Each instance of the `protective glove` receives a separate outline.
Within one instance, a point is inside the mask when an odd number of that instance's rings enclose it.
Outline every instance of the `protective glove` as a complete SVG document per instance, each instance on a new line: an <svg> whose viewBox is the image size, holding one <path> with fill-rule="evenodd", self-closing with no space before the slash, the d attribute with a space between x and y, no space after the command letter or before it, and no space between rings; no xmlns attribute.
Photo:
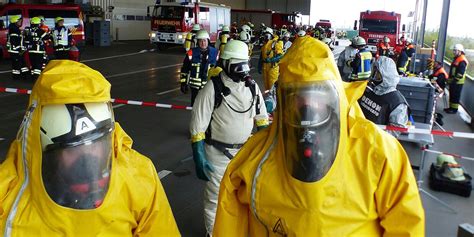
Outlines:
<svg viewBox="0 0 474 237"><path fill-rule="evenodd" d="M182 82L180 85L180 89L182 93L187 94L189 89L188 84L187 86L186 82Z"/></svg>
<svg viewBox="0 0 474 237"><path fill-rule="evenodd" d="M257 126L257 131L259 131L263 129L268 127L270 125L263 125L261 126Z"/></svg>
<svg viewBox="0 0 474 237"><path fill-rule="evenodd" d="M206 156L204 148L204 140L203 140L192 143L193 157L195 164L196 173L199 179L206 181L210 180L208 173L214 171L214 167L210 164L206 158Z"/></svg>
<svg viewBox="0 0 474 237"><path fill-rule="evenodd" d="M224 70L220 67L210 67L208 71L208 78L215 77L219 75L221 71L222 71Z"/></svg>

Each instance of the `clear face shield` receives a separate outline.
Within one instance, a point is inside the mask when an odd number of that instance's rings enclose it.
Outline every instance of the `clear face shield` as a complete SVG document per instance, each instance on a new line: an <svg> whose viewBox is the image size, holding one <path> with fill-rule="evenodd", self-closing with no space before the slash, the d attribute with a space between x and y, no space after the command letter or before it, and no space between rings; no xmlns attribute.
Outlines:
<svg viewBox="0 0 474 237"><path fill-rule="evenodd" d="M52 139L52 143L43 147L42 166L42 176L45 189L52 200L61 206L76 209L94 209L99 207L102 203L108 190L110 180L112 153L112 133L114 125L114 121L113 117L100 121L94 120L94 116L88 113L89 111L79 104L74 106L67 106L72 122L70 132ZM109 102L108 106L110 111L112 111ZM81 129L86 132L81 133Z"/></svg>
<svg viewBox="0 0 474 237"><path fill-rule="evenodd" d="M331 167L335 159L339 142L340 130L340 120L339 99L337 90L331 80L308 83L298 83L286 85L281 88L282 95L283 125L283 132L285 148L285 157L288 170L293 177L304 182L315 182L323 178L327 173Z"/></svg>

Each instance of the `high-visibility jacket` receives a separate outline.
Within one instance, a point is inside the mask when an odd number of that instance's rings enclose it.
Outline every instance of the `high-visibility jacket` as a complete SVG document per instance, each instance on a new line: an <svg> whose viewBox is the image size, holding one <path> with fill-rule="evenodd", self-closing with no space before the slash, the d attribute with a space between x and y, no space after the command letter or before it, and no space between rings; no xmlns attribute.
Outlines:
<svg viewBox="0 0 474 237"><path fill-rule="evenodd" d="M467 59L463 53L459 56L454 58L454 61L452 62L450 70L448 83L464 84L465 79L466 75L466 71L469 63Z"/></svg>
<svg viewBox="0 0 474 237"><path fill-rule="evenodd" d="M45 47L44 40L45 40L47 36L47 32L46 32L42 29L38 27L33 27L29 28L25 28L25 43L30 53L41 53L39 54L45 53Z"/></svg>
<svg viewBox="0 0 474 237"><path fill-rule="evenodd" d="M439 77L443 77L444 75L444 79L448 79L449 77L448 73L446 71L443 67L441 67L433 73L430 77L434 79L438 79Z"/></svg>
<svg viewBox="0 0 474 237"><path fill-rule="evenodd" d="M16 24L12 23L9 25L9 29L7 37L7 49L9 53L18 53L24 49L24 38L22 34L21 30Z"/></svg>
<svg viewBox="0 0 474 237"><path fill-rule="evenodd" d="M350 64L353 70L350 76L351 81L352 80L368 80L371 74L371 67L372 53L366 49L362 49L357 53L355 58L354 59Z"/></svg>
<svg viewBox="0 0 474 237"><path fill-rule="evenodd" d="M187 52L181 70L181 78L180 82L189 84L190 88L200 89L204 87L207 82L208 76L208 71L211 66L215 66L217 63L217 55L218 53L216 49L212 47L208 47L207 51L202 51L199 47L195 47Z"/></svg>
<svg viewBox="0 0 474 237"><path fill-rule="evenodd" d="M53 39L54 49L57 51L69 50L70 48L70 44L72 40L72 34L69 29L65 28L67 27L61 26L62 27L57 26L54 30L52 35Z"/></svg>

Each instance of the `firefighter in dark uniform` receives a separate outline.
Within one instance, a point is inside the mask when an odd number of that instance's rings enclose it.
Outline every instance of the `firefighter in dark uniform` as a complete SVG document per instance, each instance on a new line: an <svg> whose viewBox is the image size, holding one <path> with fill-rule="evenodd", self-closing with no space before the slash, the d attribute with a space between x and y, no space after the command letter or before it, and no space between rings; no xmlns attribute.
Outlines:
<svg viewBox="0 0 474 237"><path fill-rule="evenodd" d="M39 17L33 17L30 22L30 27L25 29L25 43L28 49L31 66L31 75L33 80L36 80L42 72L43 66L45 59L45 46L44 42L47 38L47 32L40 28L41 20Z"/></svg>
<svg viewBox="0 0 474 237"><path fill-rule="evenodd" d="M185 57L181 71L181 77L180 81L181 85L181 91L186 94L190 86L191 89L191 107L194 103L194 101L200 89L204 87L207 82L209 68L215 66L217 63L217 57L218 51L214 48L209 46L209 42L210 38L208 32L205 30L199 30L196 34L196 38L198 42L198 46L188 51Z"/></svg>
<svg viewBox="0 0 474 237"><path fill-rule="evenodd" d="M23 35L20 28L22 24L22 16L10 16L10 22L7 39L7 49L11 57L12 65L12 79L19 79L25 76L29 71L25 64L23 56L24 51L25 51Z"/></svg>
<svg viewBox="0 0 474 237"><path fill-rule="evenodd" d="M348 66L352 68L352 72L349 77L350 81L355 81L368 80L371 75L371 68L372 54L366 47L366 41L362 37L358 36L353 39L353 42L358 50L354 58L352 58L346 62Z"/></svg>
<svg viewBox="0 0 474 237"><path fill-rule="evenodd" d="M375 63L373 79L361 98L359 100L359 104L366 118L377 124L394 126L399 127L406 128L409 120L409 109L408 104L404 97L396 88L400 78L397 71L395 63L392 59L381 55ZM388 132L397 137L400 132L390 131Z"/></svg>
<svg viewBox="0 0 474 237"><path fill-rule="evenodd" d="M412 56L413 56L415 52L415 48L413 44L412 45L412 40L408 38L405 42L406 42L406 47L402 49L397 61L397 68L399 75L406 75L408 66L410 65Z"/></svg>
<svg viewBox="0 0 474 237"><path fill-rule="evenodd" d="M54 49L55 58L58 59L69 59L69 52L72 40L72 34L70 30L64 26L64 19L61 17L56 17L55 20L56 25L55 26L52 37L53 37Z"/></svg>
<svg viewBox="0 0 474 237"><path fill-rule="evenodd" d="M450 107L444 110L447 114L453 114L457 112L461 95L463 85L466 77L466 73L469 62L468 61L464 54L464 48L462 44L455 44L453 48L454 59L451 65L450 70L448 82L449 88L449 101Z"/></svg>

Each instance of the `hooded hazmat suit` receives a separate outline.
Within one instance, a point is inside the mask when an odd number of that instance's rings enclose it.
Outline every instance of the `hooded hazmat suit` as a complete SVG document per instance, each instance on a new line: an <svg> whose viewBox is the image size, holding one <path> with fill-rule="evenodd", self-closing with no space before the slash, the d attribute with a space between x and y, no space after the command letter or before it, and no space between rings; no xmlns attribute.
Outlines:
<svg viewBox="0 0 474 237"><path fill-rule="evenodd" d="M409 117L408 104L403 96L396 88L400 80L395 63L392 59L385 56L381 56L375 61L374 68L375 71L373 80L367 88L359 103L366 118L377 124L388 125L406 128L408 123ZM397 137L401 132L390 131L388 132Z"/></svg>
<svg viewBox="0 0 474 237"><path fill-rule="evenodd" d="M282 41L280 41L276 35L272 40L270 40L263 46L261 51L263 63L263 71L264 89L267 90L271 89L272 85L278 80L279 72L279 61L283 55L283 50L284 46Z"/></svg>
<svg viewBox="0 0 474 237"><path fill-rule="evenodd" d="M178 229L165 194L152 162L144 156L132 149L132 140L122 129L117 122L111 134L111 158L110 181L106 195L97 208L80 210L60 205L53 201L46 190L42 175L42 164L44 160L40 138L40 125L43 107L49 105L93 103L110 101L110 85L100 73L82 64L71 61L54 60L50 62L33 88L28 107L17 136L11 145L6 160L0 165L0 232L2 236L122 236L180 236Z"/></svg>
<svg viewBox="0 0 474 237"><path fill-rule="evenodd" d="M348 61L352 61L355 57L358 51L357 50L354 45L349 45L341 52L338 58L337 63L338 68L342 78L342 80L347 81L349 81L353 70L347 63Z"/></svg>
<svg viewBox="0 0 474 237"><path fill-rule="evenodd" d="M322 42L308 37L301 37L296 40L280 64L281 73L278 86L279 102L274 121L269 129L262 130L250 138L234 159L230 163L222 180L215 226L213 236L345 236L424 236L424 213L413 172L406 154L396 139L381 130L361 115L357 102L365 87L365 82L343 83L340 78L331 52ZM330 85L337 90L339 109L333 113L340 113L340 119L334 122L339 125L337 130L318 137L323 140L325 135L339 138L332 141L337 148L333 162L317 181L303 181L288 170L288 163L293 151L289 145L288 126L285 122L287 115L282 110L286 99L282 99L281 92L294 83L311 86L321 83Z"/></svg>

